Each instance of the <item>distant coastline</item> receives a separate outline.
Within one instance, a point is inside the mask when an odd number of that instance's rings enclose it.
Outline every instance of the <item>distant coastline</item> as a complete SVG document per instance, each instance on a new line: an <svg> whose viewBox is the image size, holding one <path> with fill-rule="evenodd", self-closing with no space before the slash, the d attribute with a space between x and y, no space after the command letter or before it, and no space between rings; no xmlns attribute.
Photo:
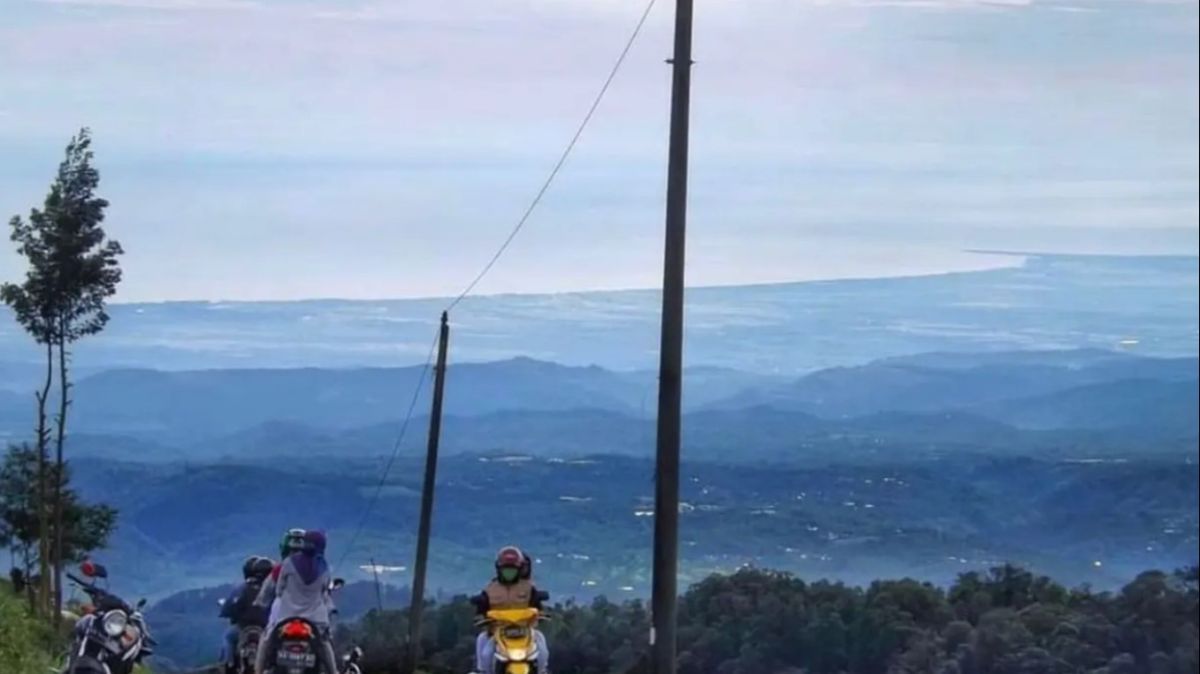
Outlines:
<svg viewBox="0 0 1200 674"><path fill-rule="evenodd" d="M1167 356L1195 354L1197 347L1197 258L963 252L962 267L908 275L697 286L689 288L686 356L689 364L765 373L795 373L921 352L1084 348L1123 349L1135 345L1139 354ZM190 369L402 366L424 362L445 298L412 299L197 302L114 304L110 329L78 351L78 365L85 369L136 367L172 370ZM570 365L593 365L622 370L650 369L655 365L660 305L657 289L475 295L458 306L451 316L455 362L482 362L524 357ZM13 381L27 379L39 355L8 315L0 318L0 363L13 364Z"/></svg>
<svg viewBox="0 0 1200 674"><path fill-rule="evenodd" d="M986 272L1024 267L1034 260L1128 261L1171 261L1200 263L1200 257L1188 255L1130 255L1008 250L998 249L962 249L954 253L961 256L946 264L923 266L917 263L908 271L887 270L876 273L849 273L841 275L821 275L740 282L687 284L689 290L756 288L808 284L823 284L847 281L875 281L900 280ZM113 306L129 308L147 308L168 305L193 306L277 305L427 302L433 305L449 302L450 295L431 295L364 297L341 297L337 296L284 299L179 299L115 302ZM598 286L584 289L508 292L480 292L470 298L476 300L598 295L612 293L658 293L658 288L650 286Z"/></svg>

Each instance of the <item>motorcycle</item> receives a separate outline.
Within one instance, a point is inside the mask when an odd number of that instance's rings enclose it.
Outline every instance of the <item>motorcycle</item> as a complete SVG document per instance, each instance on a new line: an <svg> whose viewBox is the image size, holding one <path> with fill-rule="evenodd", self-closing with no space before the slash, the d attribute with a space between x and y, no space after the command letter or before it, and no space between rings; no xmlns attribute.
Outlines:
<svg viewBox="0 0 1200 674"><path fill-rule="evenodd" d="M342 669L341 674L362 674L361 668L358 664L364 653L360 647L355 646L347 653L342 657Z"/></svg>
<svg viewBox="0 0 1200 674"><path fill-rule="evenodd" d="M324 648L325 641L332 639L332 635L326 633L317 625L303 618L287 618L279 622L272 632L271 641L274 647L274 653L267 658L267 670L273 674L340 674L323 671L320 649ZM336 591L345 585L343 579L334 579L330 586L330 592Z"/></svg>
<svg viewBox="0 0 1200 674"><path fill-rule="evenodd" d="M236 665L234 671L238 674L253 674L257 653L263 637L263 628L255 625L247 625L239 628L234 652ZM220 599L217 603L222 607L226 604L226 599Z"/></svg>
<svg viewBox="0 0 1200 674"><path fill-rule="evenodd" d="M107 570L99 564L85 562L80 569L87 581L69 573L66 576L90 597L91 605L75 625L72 644L65 674L131 674L135 666L151 655L155 641L150 635L141 612L147 602L143 598L133 607L112 592L97 586L98 581L108 577Z"/></svg>
<svg viewBox="0 0 1200 674"><path fill-rule="evenodd" d="M237 674L253 674L258 651L262 640L263 628L256 626L246 626L239 629L236 648L237 660Z"/></svg>
<svg viewBox="0 0 1200 674"><path fill-rule="evenodd" d="M537 666L539 651L533 631L539 621L545 619L544 613L534 608L488 610L481 623L487 627L490 638L495 642L496 674L539 674ZM543 602L549 599L549 594L542 591L539 595Z"/></svg>

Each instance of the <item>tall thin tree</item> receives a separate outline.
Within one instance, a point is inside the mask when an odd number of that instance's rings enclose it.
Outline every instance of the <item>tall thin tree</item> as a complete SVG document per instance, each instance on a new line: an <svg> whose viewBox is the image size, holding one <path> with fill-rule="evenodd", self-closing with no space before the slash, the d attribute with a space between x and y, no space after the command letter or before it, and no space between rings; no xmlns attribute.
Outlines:
<svg viewBox="0 0 1200 674"><path fill-rule="evenodd" d="M91 135L85 127L70 142L47 201L48 206L54 199L54 214L48 249L53 277L56 311L55 339L58 353L59 409L56 418L56 475L66 475L63 465L71 384L69 375L70 345L84 337L102 332L108 321L107 300L114 295L122 276L117 257L124 253L118 241L108 238L102 226L109 201L95 195L99 182L99 173L92 164ZM56 616L61 615L64 551L63 500L65 485L59 484L56 488L54 519L55 606Z"/></svg>
<svg viewBox="0 0 1200 674"><path fill-rule="evenodd" d="M17 311L19 320L38 341L47 341L47 384L39 398L39 435L44 457L50 438L45 426L45 405L57 350L59 408L55 420L55 475L65 476L64 453L71 384L69 374L70 346L83 337L101 332L110 318L105 307L122 277L117 258L124 252L117 241L108 239L102 226L108 202L95 195L100 173L92 166L91 134L85 127L70 141L41 211L33 211L27 224L13 218L13 237L31 264L25 285L4 285L4 299ZM53 541L49 551L54 564L55 616L61 615L62 598L61 585L63 561L63 484L55 484ZM37 320L20 320L23 305L35 306Z"/></svg>

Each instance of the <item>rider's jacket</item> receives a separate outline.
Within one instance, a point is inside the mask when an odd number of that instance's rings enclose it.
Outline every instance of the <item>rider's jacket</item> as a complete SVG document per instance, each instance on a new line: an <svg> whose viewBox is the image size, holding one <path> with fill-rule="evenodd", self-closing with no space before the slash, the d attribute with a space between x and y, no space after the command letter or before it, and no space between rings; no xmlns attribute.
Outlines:
<svg viewBox="0 0 1200 674"><path fill-rule="evenodd" d="M222 606L221 617L229 619L230 623L237 627L255 626L260 627L265 627L267 623L267 611L265 607L258 606L255 601L261 589L261 581L252 579L246 581L233 592Z"/></svg>
<svg viewBox="0 0 1200 674"><path fill-rule="evenodd" d="M530 580L521 579L511 584L502 583L497 579L493 579L486 587L475 603L479 612L483 614L490 610L498 610L528 608L541 608L541 603L536 588Z"/></svg>

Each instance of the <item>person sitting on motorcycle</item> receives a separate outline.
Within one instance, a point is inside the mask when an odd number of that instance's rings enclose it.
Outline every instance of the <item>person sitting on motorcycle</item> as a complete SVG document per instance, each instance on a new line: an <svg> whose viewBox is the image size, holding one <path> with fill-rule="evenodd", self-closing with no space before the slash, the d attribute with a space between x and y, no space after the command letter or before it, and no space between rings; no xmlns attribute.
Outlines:
<svg viewBox="0 0 1200 674"><path fill-rule="evenodd" d="M471 600L480 616L484 616L491 610L534 608L540 610L542 606L541 596L532 581L532 560L516 546L507 546L498 551L494 565L496 574L482 592ZM496 646L489 632L481 632L477 638L476 649L476 671L480 674L493 674L494 670ZM549 653L544 635L534 628L533 633L538 653L538 674L548 674Z"/></svg>
<svg viewBox="0 0 1200 674"><path fill-rule="evenodd" d="M229 674L237 671L237 647L240 629L252 626L263 628L267 626L268 618L266 609L255 603L264 581L270 574L275 564L270 558L254 556L244 561L243 568L243 583L238 586L222 604L220 616L229 620L230 626L225 632L221 660Z"/></svg>
<svg viewBox="0 0 1200 674"><path fill-rule="evenodd" d="M265 674L265 666L268 655L274 652L274 632L276 625L294 618L304 619L316 626L320 634L318 656L326 674L338 674L338 669L330 632L330 618L333 611L330 570L325 555L327 542L324 533L319 531L306 531L303 536L303 547L289 556L280 564L273 588L273 599L276 604L276 614L268 625L265 642L260 645L256 666L257 674ZM263 597L261 593L258 601L262 603Z"/></svg>
<svg viewBox="0 0 1200 674"><path fill-rule="evenodd" d="M278 607L275 590L276 584L284 562L290 555L303 549L304 543L305 530L293 527L285 532L280 542L280 562L274 565L268 576L261 585L260 593L254 604L269 607L268 624L274 625L277 618Z"/></svg>

